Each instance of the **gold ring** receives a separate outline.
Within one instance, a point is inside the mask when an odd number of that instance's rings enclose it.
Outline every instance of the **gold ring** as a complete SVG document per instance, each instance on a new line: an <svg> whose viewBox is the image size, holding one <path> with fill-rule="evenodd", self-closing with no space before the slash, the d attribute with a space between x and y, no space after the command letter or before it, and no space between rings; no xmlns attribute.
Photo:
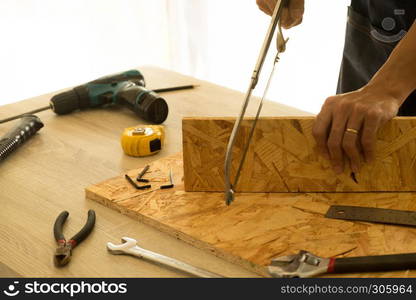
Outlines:
<svg viewBox="0 0 416 300"><path fill-rule="evenodd" d="M359 133L358 130L350 128L348 128L347 127L346 132L354 134L358 134Z"/></svg>

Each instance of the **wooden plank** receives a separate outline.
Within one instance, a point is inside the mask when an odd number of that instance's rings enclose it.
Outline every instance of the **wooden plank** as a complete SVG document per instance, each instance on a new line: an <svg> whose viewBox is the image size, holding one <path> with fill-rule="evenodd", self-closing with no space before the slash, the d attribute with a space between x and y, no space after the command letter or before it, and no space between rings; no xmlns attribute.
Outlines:
<svg viewBox="0 0 416 300"><path fill-rule="evenodd" d="M265 268L273 257L297 253L300 250L307 250L318 255L328 257L348 257L366 255L375 255L414 252L416 248L416 229L405 227L326 219L324 215L330 205L355 205L407 210L416 210L415 193L357 193L349 194L339 193L307 194L303 193L259 194L252 193L238 194L235 202L229 208L224 204L223 193L184 192L182 154L177 155L156 161L150 167L151 172L147 178L155 181L154 188L151 192L138 191L131 187L121 175L87 188L86 197L158 229L184 241L264 276L268 276ZM341 276L366 277L416 277L416 271L400 271L387 273L345 274ZM167 181L166 175L171 167L173 168L176 185L174 189L161 191L156 188ZM141 170L137 169L129 172L130 176L134 176Z"/></svg>
<svg viewBox="0 0 416 300"><path fill-rule="evenodd" d="M318 155L315 150L315 143L312 133L314 117L272 117L261 118L258 122L236 190L242 192L336 192L397 191L416 191L415 163L416 159L416 118L406 117L395 118L380 130L376 147L376 158L373 163L364 165L359 174L352 176L348 164L343 174L335 175L328 161ZM224 190L224 182L223 169L226 148L235 118L184 118L183 123L183 138L185 191L204 191L219 192ZM252 120L245 120L235 146L232 170L232 178L234 178Z"/></svg>
<svg viewBox="0 0 416 300"><path fill-rule="evenodd" d="M180 92L164 93L163 96L169 104L169 116L166 122L166 143L163 150L156 156L141 158L129 157L122 152L119 139L123 129L144 122L127 108L115 107L87 110L59 117L50 110L38 114L45 126L40 132L0 164L0 200L2 204L0 212L0 262L23 277L182 277L189 275L146 261L125 257L109 255L105 248L107 242L119 242L122 236L133 236L143 247L228 276L251 277L253 273L180 241L151 227L124 216L93 201L86 201L84 187L118 175L132 168L139 168L156 159L175 154L182 150L181 122L184 116L216 116L233 115L243 96L240 92L235 91L173 72L152 67L140 67L150 89L190 84L196 84L198 88ZM85 224L88 209L94 209L98 215L94 231L74 252L71 262L64 268L55 268L52 257L56 246L52 231L54 221L61 211L68 210L70 215L65 225L65 234L70 237ZM45 106L56 92L0 107L0 119ZM296 109L270 102L265 107L268 113L275 115L303 113ZM4 134L19 121L0 125L0 135Z"/></svg>

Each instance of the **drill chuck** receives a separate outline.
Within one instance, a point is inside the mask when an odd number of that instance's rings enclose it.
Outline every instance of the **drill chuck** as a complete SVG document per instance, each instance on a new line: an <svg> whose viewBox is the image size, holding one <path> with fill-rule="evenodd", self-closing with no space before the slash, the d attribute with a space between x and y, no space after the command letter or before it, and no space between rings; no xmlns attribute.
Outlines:
<svg viewBox="0 0 416 300"><path fill-rule="evenodd" d="M141 118L150 122L158 124L162 123L166 120L168 113L168 106L165 100L152 91L146 89L143 75L138 70L132 70L104 77L83 85L78 86L69 91L58 94L53 97L50 102L50 106L53 111L59 115L71 113L75 110L97 107L116 104L125 104Z"/></svg>
<svg viewBox="0 0 416 300"><path fill-rule="evenodd" d="M80 108L79 97L77 93L75 92L75 88L71 90L58 94L53 97L52 98L50 102L51 109L57 114L59 115L68 114Z"/></svg>
<svg viewBox="0 0 416 300"><path fill-rule="evenodd" d="M45 125L41 122L39 118L33 115L27 115L21 118L21 122L13 129L0 139L0 161L3 160L15 150L38 131Z"/></svg>
<svg viewBox="0 0 416 300"><path fill-rule="evenodd" d="M152 123L159 124L163 123L166 119L169 111L168 106L165 100L153 91L148 90L144 87L135 85L127 85L120 93L118 99L125 104L132 110L141 118L147 121Z"/></svg>

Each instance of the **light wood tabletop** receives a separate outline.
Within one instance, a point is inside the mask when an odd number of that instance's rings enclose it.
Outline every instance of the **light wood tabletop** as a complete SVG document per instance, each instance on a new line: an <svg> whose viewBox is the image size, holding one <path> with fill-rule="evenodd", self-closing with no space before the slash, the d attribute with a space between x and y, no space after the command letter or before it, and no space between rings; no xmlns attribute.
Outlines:
<svg viewBox="0 0 416 300"><path fill-rule="evenodd" d="M187 84L198 84L196 89L162 94L168 103L170 111L166 123L166 143L161 153L147 158L134 158L126 156L122 151L119 140L124 128L145 123L126 108L114 107L82 111L64 116L57 116L51 110L37 114L46 126L35 136L0 164L0 276L7 277L188 277L183 273L131 257L110 255L106 249L106 242L118 243L123 235L135 238L143 248L176 258L199 267L230 277L252 277L257 275L196 248L92 201L85 199L85 187L123 173L127 170L145 166L149 162L182 151L181 121L183 117L202 116L238 116L243 98L243 94L217 85L173 72L152 67L140 67L150 88L159 88ZM52 229L55 219L61 211L67 210L70 214L64 228L65 235L68 239L85 224L88 209L95 209L97 216L96 225L91 235L74 250L71 262L65 268L55 268L52 257L56 246ZM57 92L0 107L0 119L47 105L49 98ZM263 116L304 116L309 114L293 108L268 101L263 108ZM0 125L0 136L13 127L17 121ZM249 113L253 114L254 106L249 108Z"/></svg>

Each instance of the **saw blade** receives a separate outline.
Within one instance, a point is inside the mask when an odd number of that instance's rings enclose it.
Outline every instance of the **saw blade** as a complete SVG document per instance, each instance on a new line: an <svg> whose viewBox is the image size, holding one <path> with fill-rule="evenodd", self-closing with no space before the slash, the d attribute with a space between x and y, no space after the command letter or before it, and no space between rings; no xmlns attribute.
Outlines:
<svg viewBox="0 0 416 300"><path fill-rule="evenodd" d="M278 52L274 61L274 63L270 74L264 91L262 97L258 106L256 114L255 119L254 119L250 129L249 135L245 144L242 157L240 161L239 166L237 170L233 185L233 187L236 187L238 183L241 173L241 171L243 167L245 162L246 156L248 152L255 129L260 116L261 111L265 100L268 94L269 89L276 70L276 67L279 60L279 56L280 52Z"/></svg>

